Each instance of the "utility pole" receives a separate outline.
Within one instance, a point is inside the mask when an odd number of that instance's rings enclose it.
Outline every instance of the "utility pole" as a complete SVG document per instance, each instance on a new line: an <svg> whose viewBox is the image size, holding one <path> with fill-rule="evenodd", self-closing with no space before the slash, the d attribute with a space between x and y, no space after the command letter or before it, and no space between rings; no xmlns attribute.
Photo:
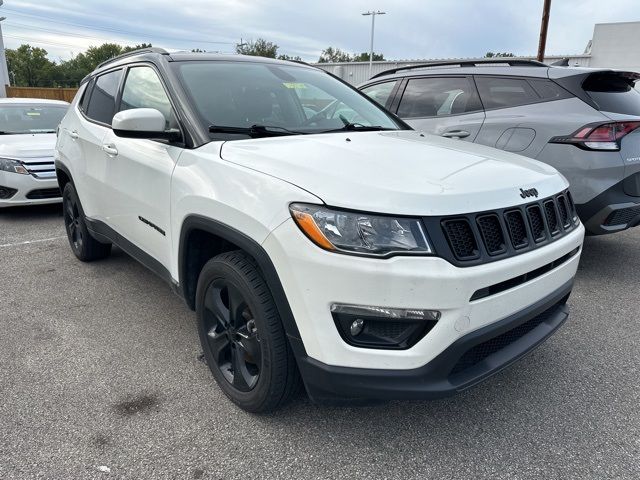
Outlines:
<svg viewBox="0 0 640 480"><path fill-rule="evenodd" d="M1 26L0 27L0 97L6 97L6 90L5 86L10 84L8 69L5 53L4 43ZM0 17L0 23L7 18L5 17ZM3 3L3 0L0 0L0 7ZM14 78L14 84L15 82L15 76Z"/></svg>
<svg viewBox="0 0 640 480"><path fill-rule="evenodd" d="M551 3L551 0L544 0L542 19L537 59L539 62L543 62L544 60L546 45L547 36L549 19Z"/></svg>
<svg viewBox="0 0 640 480"><path fill-rule="evenodd" d="M374 39L375 19L376 15L383 15L387 12L377 11L368 11L361 14L364 16L372 16L371 33L370 49L369 64L369 78L372 74L372 66L374 47Z"/></svg>

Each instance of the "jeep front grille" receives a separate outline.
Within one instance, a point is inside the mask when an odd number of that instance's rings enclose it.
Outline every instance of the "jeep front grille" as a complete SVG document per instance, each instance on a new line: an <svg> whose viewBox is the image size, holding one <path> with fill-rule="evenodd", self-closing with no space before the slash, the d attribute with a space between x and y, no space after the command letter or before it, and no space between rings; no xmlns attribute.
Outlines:
<svg viewBox="0 0 640 480"><path fill-rule="evenodd" d="M473 213L451 217L425 217L424 222L438 254L457 266L470 266L493 261L523 253L555 241L574 229L579 223L572 200L566 191L561 194L519 206L502 209L494 211Z"/></svg>

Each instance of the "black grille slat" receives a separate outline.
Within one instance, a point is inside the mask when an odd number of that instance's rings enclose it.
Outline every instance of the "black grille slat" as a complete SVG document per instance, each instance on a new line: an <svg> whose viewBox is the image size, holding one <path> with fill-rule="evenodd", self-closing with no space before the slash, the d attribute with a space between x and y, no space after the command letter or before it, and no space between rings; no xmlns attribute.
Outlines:
<svg viewBox="0 0 640 480"><path fill-rule="evenodd" d="M39 189L33 190L26 194L26 198L31 199L48 199L61 197L61 192L59 188L51 188L47 189Z"/></svg>
<svg viewBox="0 0 640 480"><path fill-rule="evenodd" d="M478 245L474 234L470 224L467 219L457 219L453 220L448 220L443 222L444 229L450 246L455 256L460 260L468 260L478 258L479 254Z"/></svg>
<svg viewBox="0 0 640 480"><path fill-rule="evenodd" d="M575 221L578 219L577 210L570 191L566 191L566 197L568 202L571 215L573 220Z"/></svg>
<svg viewBox="0 0 640 480"><path fill-rule="evenodd" d="M548 201L544 202L544 208L545 214L547 221L548 227L552 235L556 235L560 231L558 218L554 204L553 199Z"/></svg>
<svg viewBox="0 0 640 480"><path fill-rule="evenodd" d="M498 261L503 258L521 254L553 242L574 230L579 223L577 216L573 216L575 210L568 189L553 196L537 199L530 199L528 203L496 210L459 214L449 217L423 217L423 221L430 236L437 254L454 265L463 267ZM609 220L620 220L611 216Z"/></svg>
<svg viewBox="0 0 640 480"><path fill-rule="evenodd" d="M537 205L533 205L527 208L527 212L533 237L535 242L538 243L542 241L546 238L546 229L543 218L541 208Z"/></svg>
<svg viewBox="0 0 640 480"><path fill-rule="evenodd" d="M529 243L527 231L524 219L521 210L513 210L505 213L505 218L512 244L515 249L519 249L528 246Z"/></svg>
<svg viewBox="0 0 640 480"><path fill-rule="evenodd" d="M477 222L485 248L490 255L497 255L506 252L506 245L504 233L498 216L493 214L478 217Z"/></svg>
<svg viewBox="0 0 640 480"><path fill-rule="evenodd" d="M568 205L566 200L564 196L559 196L557 199L558 212L560 216L560 221L561 225L565 228L569 227L571 222L570 217Z"/></svg>

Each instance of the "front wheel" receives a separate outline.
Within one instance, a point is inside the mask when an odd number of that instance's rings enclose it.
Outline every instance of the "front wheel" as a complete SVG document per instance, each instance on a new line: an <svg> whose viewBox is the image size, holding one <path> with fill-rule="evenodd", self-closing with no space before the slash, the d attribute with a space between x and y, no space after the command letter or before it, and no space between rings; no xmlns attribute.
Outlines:
<svg viewBox="0 0 640 480"><path fill-rule="evenodd" d="M245 410L256 413L274 410L288 400L297 389L299 382L299 374L274 301L266 284L252 259L242 252L236 251L219 255L208 261L203 268L198 281L196 301L199 335L206 360L219 386L232 401Z"/></svg>
<svg viewBox="0 0 640 480"><path fill-rule="evenodd" d="M69 243L73 252L78 259L85 262L101 259L107 257L111 251L111 244L102 243L92 237L87 228L86 222L83 210L73 184L70 182L65 185L63 192L63 215Z"/></svg>

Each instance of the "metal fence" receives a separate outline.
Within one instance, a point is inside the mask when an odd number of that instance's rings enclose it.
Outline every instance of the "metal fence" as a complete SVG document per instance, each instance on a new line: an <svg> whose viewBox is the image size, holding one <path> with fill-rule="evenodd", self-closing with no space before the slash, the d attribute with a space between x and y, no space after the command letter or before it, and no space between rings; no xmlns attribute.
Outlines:
<svg viewBox="0 0 640 480"><path fill-rule="evenodd" d="M7 98L37 98L44 99L63 100L68 102L72 101L78 89L76 88L56 88L34 87L23 87L5 86Z"/></svg>

